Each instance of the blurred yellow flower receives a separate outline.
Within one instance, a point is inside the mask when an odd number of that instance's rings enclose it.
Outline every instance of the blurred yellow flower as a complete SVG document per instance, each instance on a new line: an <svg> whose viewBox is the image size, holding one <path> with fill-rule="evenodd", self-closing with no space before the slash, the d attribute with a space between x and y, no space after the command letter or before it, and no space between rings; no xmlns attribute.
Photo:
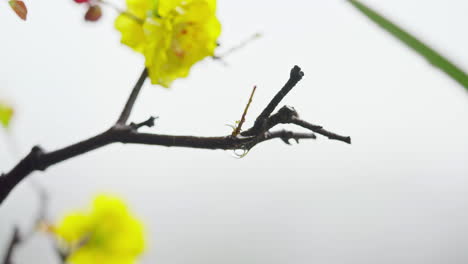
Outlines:
<svg viewBox="0 0 468 264"><path fill-rule="evenodd" d="M143 252L145 245L143 227L140 221L133 216L131 214L123 201L115 197L106 195L99 195L93 201L92 208L89 212L81 211L76 211L65 216L58 225L52 229L59 239L70 253L67 259L67 263L78 264L131 264L135 263L137 257Z"/></svg>
<svg viewBox="0 0 468 264"><path fill-rule="evenodd" d="M9 125L14 112L13 108L12 108L6 104L0 102L0 124L4 127L8 127Z"/></svg>
<svg viewBox="0 0 468 264"><path fill-rule="evenodd" d="M177 78L187 77L192 65L208 56L213 56L217 43L217 39L221 31L221 27L215 13L216 9L216 0L126 0L128 10L117 17L114 25L122 34L121 42L126 45L143 54L145 58L145 64L148 69L151 82L167 87Z"/></svg>

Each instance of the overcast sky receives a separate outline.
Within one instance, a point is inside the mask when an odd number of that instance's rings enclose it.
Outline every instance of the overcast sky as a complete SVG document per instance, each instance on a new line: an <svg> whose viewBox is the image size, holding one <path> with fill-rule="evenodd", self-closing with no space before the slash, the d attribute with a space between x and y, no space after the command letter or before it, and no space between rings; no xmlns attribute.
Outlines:
<svg viewBox="0 0 468 264"><path fill-rule="evenodd" d="M236 159L231 152L115 144L62 163L31 177L45 185L51 196L50 217L57 219L71 208L85 207L96 193L103 191L120 194L144 221L148 232L148 248L142 263L187 264L309 264L400 263L417 264L468 263L468 93L459 85L363 17L345 1L331 0L236 0L218 0L218 15L223 27L220 52L228 49L254 33L261 32L263 37L225 59L229 66L208 59L194 67L189 78L176 81L170 90L146 84L131 119L138 122L152 115L160 116L153 132L198 135L224 135L230 133L228 125L239 119L253 85L259 86L246 121L251 122L288 78L290 68L297 63L306 76L282 103L296 107L302 117L335 132L352 137L352 146L320 137L315 141L302 141L299 145L287 146L277 139L255 147L244 159ZM0 53L0 97L13 103L17 111L10 133L0 132L0 171L8 170L37 143L48 150L64 146L102 131L114 122L142 68L144 58L119 43L119 33L112 27L116 13L106 8L103 20L95 24L82 22L83 9L72 1L51 0L47 1L28 1L29 15L27 23L20 21L10 10L5 0L0 6L0 27L2 34ZM374 1L366 0L369 4L423 39L468 71L467 1L413 0ZM4 247L15 222L26 226L37 208L37 200L28 181L24 181L0 208L0 247ZM17 252L18 263L53 263L54 256L47 241L39 236Z"/></svg>

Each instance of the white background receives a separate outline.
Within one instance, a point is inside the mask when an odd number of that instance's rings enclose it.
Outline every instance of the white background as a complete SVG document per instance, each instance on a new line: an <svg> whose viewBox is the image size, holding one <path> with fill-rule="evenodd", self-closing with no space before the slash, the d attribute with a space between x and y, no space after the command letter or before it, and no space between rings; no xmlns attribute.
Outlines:
<svg viewBox="0 0 468 264"><path fill-rule="evenodd" d="M219 0L218 14L223 26L220 51L225 50L258 31L265 36L227 58L228 67L209 59L194 67L189 78L176 81L170 90L146 84L131 119L139 122L151 115L161 116L152 130L163 134L222 135L230 133L228 125L239 119L253 85L259 85L248 119L250 123L287 79L291 67L296 64L302 67L305 77L283 102L298 109L302 117L335 132L351 136L354 143L350 145L320 137L315 141L302 141L299 145L287 146L278 140L258 145L243 159L234 158L231 152L115 144L62 163L31 177L45 185L51 196L50 215L55 221L68 210L86 206L96 193L103 191L121 195L144 221L148 232L148 248L141 262L172 264L212 264L393 263L468 263L468 92L365 18L345 1L331 0L252 1L246 0ZM9 9L7 1L0 2L0 97L13 103L17 111L11 130L0 134L0 171L8 170L37 143L49 150L61 147L103 131L115 121L131 88L142 69L143 57L119 43L119 33L113 28L114 10L105 9L104 19L95 25L81 20L85 9L71 1L28 1L29 15L27 23L20 21ZM369 4L430 44L468 71L467 1L459 0L368 1ZM0 208L0 248L5 247L14 223L26 226L37 208L37 199L28 181L23 181ZM55 263L49 240L37 235L29 244L17 250L17 263Z"/></svg>

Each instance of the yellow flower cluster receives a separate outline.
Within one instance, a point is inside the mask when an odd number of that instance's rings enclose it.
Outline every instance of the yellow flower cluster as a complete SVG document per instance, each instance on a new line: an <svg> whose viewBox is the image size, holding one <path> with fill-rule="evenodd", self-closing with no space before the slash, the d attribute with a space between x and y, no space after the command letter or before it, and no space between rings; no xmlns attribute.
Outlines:
<svg viewBox="0 0 468 264"><path fill-rule="evenodd" d="M79 211L68 214L61 221L58 226L54 227L55 233L66 249L70 250L70 254L67 259L67 263L76 264L133 264L138 256L143 252L145 245L143 227L141 223L134 217L130 213L123 201L115 197L104 195L99 195L94 199L91 212L83 212Z"/></svg>
<svg viewBox="0 0 468 264"><path fill-rule="evenodd" d="M208 56L213 56L217 43L217 39L221 31L221 27L215 13L216 9L216 0L126 0L127 10L118 16L115 22L115 27L122 33L121 42L126 45L143 54L145 58L145 64L148 69L152 84L159 84L168 88L175 79L188 76L190 68L197 62Z"/></svg>

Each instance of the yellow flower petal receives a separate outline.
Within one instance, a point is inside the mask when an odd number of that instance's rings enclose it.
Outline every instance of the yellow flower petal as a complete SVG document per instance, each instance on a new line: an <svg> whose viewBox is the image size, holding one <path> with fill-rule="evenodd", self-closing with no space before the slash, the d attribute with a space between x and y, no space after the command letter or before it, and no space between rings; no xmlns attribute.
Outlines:
<svg viewBox="0 0 468 264"><path fill-rule="evenodd" d="M126 14L122 14L117 17L114 24L117 29L122 32L121 43L122 43L132 48L137 52L141 52L144 50L145 40L145 36L142 28L139 22L134 19Z"/></svg>
<svg viewBox="0 0 468 264"><path fill-rule="evenodd" d="M158 11L159 15L163 17L167 16L167 14L173 10L183 2L182 0L157 0L158 6ZM187 2L191 2L189 1L184 1Z"/></svg>
<svg viewBox="0 0 468 264"><path fill-rule="evenodd" d="M62 239L66 242L71 244L78 243L85 235L85 234L89 233L91 228L92 224L91 218L86 214L79 212L75 212L69 214L64 217L60 223L55 229L56 234Z"/></svg>

